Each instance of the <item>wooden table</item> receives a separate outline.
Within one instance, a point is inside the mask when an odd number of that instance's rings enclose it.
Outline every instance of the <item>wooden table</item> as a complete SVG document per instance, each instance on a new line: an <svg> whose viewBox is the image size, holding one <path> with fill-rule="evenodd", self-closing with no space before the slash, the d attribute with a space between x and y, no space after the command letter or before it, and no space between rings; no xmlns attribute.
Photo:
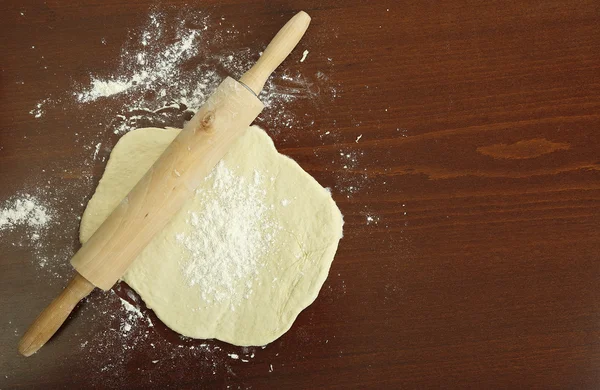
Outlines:
<svg viewBox="0 0 600 390"><path fill-rule="evenodd" d="M78 220L101 175L110 149L118 139L102 114L124 103L117 98L86 105L75 104L71 94L90 84L90 74L109 76L119 62L123 45L146 20L155 2L138 0L129 2L5 1L0 4L3 17L1 46L0 209L15 197L31 193L54 212L51 227L36 241L26 226L0 229L0 388L298 388L598 388L600 384L600 3L596 0L566 1L302 1L189 1L182 13L207 15L212 31L237 26L237 47L258 52L284 22L299 9L307 10L314 19L308 34L284 69L300 72L307 81L297 100L283 109L295 118L291 129L272 119L276 113L267 111L259 123L271 133L279 150L295 159L324 186L329 186L345 217L345 234L328 278L317 300L301 314L289 332L265 348L242 349L219 342L182 339L169 330L122 283L107 294L96 291L49 344L30 359L16 353L17 340L41 309L62 289L72 272L67 262L78 246ZM155 326L139 319L132 337L122 337L120 326L125 315L119 296L137 305ZM158 125L179 125L182 119L170 119ZM35 107L46 98L53 100L38 112ZM175 0L159 6L172 13ZM310 50L305 62L298 61L303 50ZM91 160L97 141L103 145ZM230 358L234 353L250 361Z"/></svg>

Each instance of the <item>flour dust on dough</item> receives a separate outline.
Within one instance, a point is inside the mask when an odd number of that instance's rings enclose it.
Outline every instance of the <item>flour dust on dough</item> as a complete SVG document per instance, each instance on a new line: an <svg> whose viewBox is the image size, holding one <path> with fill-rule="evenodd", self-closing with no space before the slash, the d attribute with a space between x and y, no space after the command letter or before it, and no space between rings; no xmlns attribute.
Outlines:
<svg viewBox="0 0 600 390"><path fill-rule="evenodd" d="M247 346L265 345L275 340L288 330L299 313L314 301L326 278L342 234L343 218L329 192L321 186L295 162L277 152L271 139L263 130L255 126L248 129L197 190L195 195L154 238L128 269L123 278L167 326L185 336L204 339L214 338L236 345ZM102 178L82 217L80 235L82 244L87 240L156 160L180 131L176 129L145 128L133 131L122 137L113 150Z"/></svg>

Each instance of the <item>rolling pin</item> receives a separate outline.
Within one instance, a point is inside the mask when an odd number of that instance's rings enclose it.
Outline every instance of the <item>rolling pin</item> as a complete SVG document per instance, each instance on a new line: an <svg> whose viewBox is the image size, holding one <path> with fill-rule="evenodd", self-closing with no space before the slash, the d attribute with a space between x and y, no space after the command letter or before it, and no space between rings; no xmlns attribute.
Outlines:
<svg viewBox="0 0 600 390"><path fill-rule="evenodd" d="M36 319L20 340L18 350L23 356L30 356L42 347L61 326L76 305L96 287L107 291L115 284L142 250L193 194L198 186L224 156L234 141L238 139L264 108L258 96L269 76L293 50L304 34L310 22L310 16L302 10L289 20L272 40L256 63L237 81L229 77L225 79L159 158L92 236L78 251L70 261L77 272L67 286Z"/></svg>

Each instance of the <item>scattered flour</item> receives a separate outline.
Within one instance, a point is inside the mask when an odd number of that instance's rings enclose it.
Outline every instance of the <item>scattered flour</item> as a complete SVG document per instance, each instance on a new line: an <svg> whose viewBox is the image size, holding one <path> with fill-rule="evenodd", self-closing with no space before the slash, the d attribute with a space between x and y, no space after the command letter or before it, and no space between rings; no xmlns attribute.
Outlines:
<svg viewBox="0 0 600 390"><path fill-rule="evenodd" d="M354 151L339 150L339 159L331 161L332 165L337 163L341 165L341 170L343 174L336 176L336 184L335 188L347 198L351 198L354 194L358 192L367 181L368 178L366 166L361 168L360 163L361 158L364 156L364 151Z"/></svg>
<svg viewBox="0 0 600 390"><path fill-rule="evenodd" d="M95 147L93 157L94 161L98 155L102 143L100 142L98 142Z"/></svg>
<svg viewBox="0 0 600 390"><path fill-rule="evenodd" d="M9 229L15 226L22 225L37 229L45 227L52 219L47 207L43 204L35 197L28 194L25 194L14 199L7 201L0 210L0 229ZM39 238L39 234L35 233L31 236L34 240Z"/></svg>
<svg viewBox="0 0 600 390"><path fill-rule="evenodd" d="M132 326L131 324L127 322L123 322L120 328L122 332L126 334L131 330Z"/></svg>
<svg viewBox="0 0 600 390"><path fill-rule="evenodd" d="M366 216L366 221L367 225L375 224L379 224L378 223L380 219L378 216L370 215L370 214Z"/></svg>
<svg viewBox="0 0 600 390"><path fill-rule="evenodd" d="M170 10L161 10L157 7L151 12L143 29L132 32L121 50L120 63L111 74L90 74L89 84L76 86L76 90L66 97L45 99L37 103L31 114L38 118L43 116L49 106L65 105L72 98L74 104L102 104L109 99L119 102L114 106L105 105L103 122L117 135L144 125L174 126L173 116L182 112L195 112L204 102L226 76L238 78L255 63L259 56L257 48L228 49L235 46L236 36L241 33L220 18L217 27L212 16L195 11L185 10L174 16ZM260 96L266 108L259 120L267 129L278 131L282 128L292 128L300 120L290 108L292 103L299 99L320 99L336 93L336 88L323 72L307 76L292 68L279 69L268 81ZM307 49L303 54L301 62L305 60L308 53Z"/></svg>
<svg viewBox="0 0 600 390"><path fill-rule="evenodd" d="M157 52L152 52L167 27L165 21L161 21L157 15L153 13L150 17L149 28L142 34L141 43L143 47L142 51L131 53L126 46L122 52L123 61L118 72L119 76L113 79L103 79L93 76L91 80L91 87L77 94L77 100L84 103L97 100L102 97L108 97L125 92L131 89L156 89L156 87L166 87L165 82L176 81L181 75L180 67L182 63L198 53L198 45L196 41L200 34L200 30L192 30L180 28L175 31L174 43L166 45ZM134 72L128 76L124 75L132 71ZM158 94L163 94L161 89Z"/></svg>
<svg viewBox="0 0 600 390"><path fill-rule="evenodd" d="M300 62L304 62L306 59L309 53L309 51L308 50L304 50L303 54L302 55L302 59L301 57Z"/></svg>
<svg viewBox="0 0 600 390"><path fill-rule="evenodd" d="M39 118L42 117L45 112L43 108L45 102L44 100L42 101L37 103L35 107L30 112L35 118Z"/></svg>
<svg viewBox="0 0 600 390"><path fill-rule="evenodd" d="M266 192L261 175L256 170L253 179L249 180L238 175L221 161L206 180L214 180L212 188L204 191L197 190L196 195L206 207L202 213L190 212L189 221L190 231L177 234L175 238L189 251L189 258L181 262L183 272L190 286L196 286L204 301L211 302L230 301L232 311L242 299L247 299L253 292L254 278L258 268L262 266L261 259L270 249L277 227L268 214L272 207L265 203Z"/></svg>
<svg viewBox="0 0 600 390"><path fill-rule="evenodd" d="M129 318L131 319L138 317L136 318L143 318L143 315L140 310L122 298L120 298L120 303L121 301L122 306L127 313Z"/></svg>
<svg viewBox="0 0 600 390"><path fill-rule="evenodd" d="M78 102L88 102L93 101L101 97L106 97L117 94L123 92L127 90L133 86L133 81L116 80L118 81L110 80L106 81L93 78L91 81L92 84L92 88L84 92L79 93L77 96Z"/></svg>
<svg viewBox="0 0 600 390"><path fill-rule="evenodd" d="M103 387L122 388L123 378L131 375L130 364L141 356L145 357L153 364L159 363L167 369L180 370L199 370L205 376L225 377L231 375L231 363L240 360L250 361L256 357L257 347L239 347L230 346L226 350L212 342L192 339L176 334L163 325L156 325L159 329L136 325L136 321L141 321L147 314L125 300L120 295L130 296L129 291L119 284L109 293L92 294L82 306L81 316L90 320L89 326L79 330L76 336L80 337L79 343L81 355L85 357L89 369L102 373ZM145 372L144 378L137 381L151 387L153 380L159 380L165 373L151 370ZM114 310L120 306L122 310Z"/></svg>

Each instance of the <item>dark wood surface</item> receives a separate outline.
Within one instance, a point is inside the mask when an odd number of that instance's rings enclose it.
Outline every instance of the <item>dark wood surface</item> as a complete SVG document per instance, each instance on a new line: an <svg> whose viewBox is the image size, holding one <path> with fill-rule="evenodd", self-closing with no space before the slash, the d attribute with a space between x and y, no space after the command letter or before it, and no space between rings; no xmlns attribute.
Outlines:
<svg viewBox="0 0 600 390"><path fill-rule="evenodd" d="M313 80L321 70L337 92L322 92L284 107L297 118L292 129L278 127L268 111L259 122L272 135L279 150L295 159L324 186L330 187L345 217L345 234L325 285L315 303L302 312L288 333L263 349L245 350L215 341L204 342L182 339L167 329L121 283L109 295L96 291L74 314L57 336L35 356L25 359L16 353L18 339L42 308L63 288L72 272L67 261L77 247L78 219L106 164L100 159L88 164L94 138L105 131L103 157L119 138L106 123L97 123L104 105L79 106L65 102L48 108L40 119L29 113L42 98L63 96L77 85L88 85L90 75L114 69L128 35L145 21L154 1L5 1L1 2L0 204L21 193L46 195L56 213L55 222L39 244L29 240L26 227L0 231L0 388L322 388L599 388L600 380L600 1L567 1L239 1L188 1L186 8L235 23L241 33L235 46L259 52L282 24L300 8L310 12L314 22L294 58L283 64ZM134 331L145 335L118 339L119 316L124 316L117 295L135 303L156 323L151 329L141 320ZM231 359L227 354L256 355L248 362ZM349 168L340 153L352 153L356 158ZM305 48L311 51L304 63L297 58ZM41 256L49 259L45 268L38 265Z"/></svg>

